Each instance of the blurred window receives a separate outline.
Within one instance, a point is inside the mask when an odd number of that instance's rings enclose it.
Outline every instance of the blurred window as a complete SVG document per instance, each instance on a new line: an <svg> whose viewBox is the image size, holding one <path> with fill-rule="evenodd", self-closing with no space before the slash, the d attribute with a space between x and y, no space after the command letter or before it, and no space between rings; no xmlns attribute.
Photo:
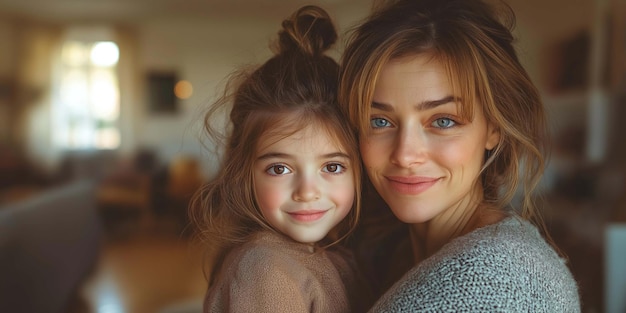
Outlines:
<svg viewBox="0 0 626 313"><path fill-rule="evenodd" d="M120 145L121 139L119 125L120 101L117 72L117 65L119 57L119 50L116 43L109 41L88 42L71 40L64 43L61 51L59 97L54 108L54 141L57 146L64 149L73 150L104 149L117 149Z"/></svg>

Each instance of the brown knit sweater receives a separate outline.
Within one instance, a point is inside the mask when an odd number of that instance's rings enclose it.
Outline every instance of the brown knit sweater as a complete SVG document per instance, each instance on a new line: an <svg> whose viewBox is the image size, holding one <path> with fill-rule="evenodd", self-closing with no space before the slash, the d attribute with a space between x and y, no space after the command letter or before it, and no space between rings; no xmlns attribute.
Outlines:
<svg viewBox="0 0 626 313"><path fill-rule="evenodd" d="M258 234L245 244L236 248L227 256L213 285L209 288L204 305L204 312L238 312L273 313L322 312L326 313L343 312L363 312L370 302L368 295L364 294L366 289L356 270L353 260L348 252L342 249L334 248L313 250L311 246L296 242L280 234L265 231Z"/></svg>

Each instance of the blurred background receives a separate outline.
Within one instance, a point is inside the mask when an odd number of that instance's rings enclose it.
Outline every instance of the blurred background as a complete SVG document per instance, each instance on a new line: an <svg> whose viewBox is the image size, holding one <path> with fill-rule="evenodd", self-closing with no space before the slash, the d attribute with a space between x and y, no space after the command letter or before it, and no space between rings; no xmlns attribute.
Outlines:
<svg viewBox="0 0 626 313"><path fill-rule="evenodd" d="M280 27L280 22L303 4L318 4L330 12L342 37L331 54L339 59L346 31L369 13L373 0L283 0L0 0L0 312L200 312L205 286L200 249L190 245L186 208L191 194L217 170L216 158L201 144L203 111L219 94L225 78L236 67L259 63L271 55L268 44ZM545 219L556 242L569 258L569 265L580 285L584 312L626 312L626 132L619 126L626 118L626 0L506 0L517 13L518 54L542 94L548 110L552 139L552 156L541 189L545 199Z"/></svg>

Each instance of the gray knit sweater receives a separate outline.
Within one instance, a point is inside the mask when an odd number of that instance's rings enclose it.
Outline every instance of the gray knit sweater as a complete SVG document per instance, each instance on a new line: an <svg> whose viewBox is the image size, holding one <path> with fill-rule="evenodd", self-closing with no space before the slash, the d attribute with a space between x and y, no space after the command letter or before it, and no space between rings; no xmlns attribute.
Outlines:
<svg viewBox="0 0 626 313"><path fill-rule="evenodd" d="M576 282L565 263L544 239L533 225L526 221L516 217L509 217L498 223L481 228L453 240L432 256L413 268L381 297L370 312L571 312L580 312L580 301Z"/></svg>

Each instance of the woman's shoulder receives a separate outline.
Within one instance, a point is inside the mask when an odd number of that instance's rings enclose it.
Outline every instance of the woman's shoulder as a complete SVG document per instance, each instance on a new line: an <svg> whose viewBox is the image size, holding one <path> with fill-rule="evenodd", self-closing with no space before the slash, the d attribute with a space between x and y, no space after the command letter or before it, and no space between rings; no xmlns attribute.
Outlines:
<svg viewBox="0 0 626 313"><path fill-rule="evenodd" d="M510 216L498 222L475 230L465 235L456 238L444 246L438 254L445 259L446 255L461 256L466 255L473 258L479 258L486 257L488 258L506 255L508 260L511 256L518 255L522 256L531 254L534 258L538 257L563 261L554 250L546 241L539 232L537 228L529 222L521 218L514 216ZM523 259L519 260L509 260L511 261L527 261Z"/></svg>
<svg viewBox="0 0 626 313"><path fill-rule="evenodd" d="M451 241L438 252L412 269L386 293L379 303L379 308L444 309L471 308L475 310L481 307L486 310L503 310L547 312L580 312L580 306L577 285L565 263L543 238L535 227L525 220L515 217L509 217L497 223L479 229Z"/></svg>
<svg viewBox="0 0 626 313"><path fill-rule="evenodd" d="M444 267L450 265L463 265L464 270L471 270L482 277L513 280L518 282L533 280L550 284L557 282L567 283L573 279L565 261L542 236L536 227L526 220L515 216L510 216L497 223L480 228L470 233L453 240L432 257L424 262L424 266L433 267Z"/></svg>

